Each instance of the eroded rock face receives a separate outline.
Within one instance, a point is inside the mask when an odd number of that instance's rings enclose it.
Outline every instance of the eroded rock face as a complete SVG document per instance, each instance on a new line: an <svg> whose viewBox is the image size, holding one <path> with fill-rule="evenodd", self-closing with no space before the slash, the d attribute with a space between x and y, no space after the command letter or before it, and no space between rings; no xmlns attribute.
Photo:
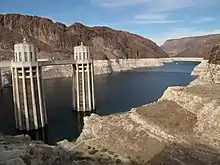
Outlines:
<svg viewBox="0 0 220 165"><path fill-rule="evenodd" d="M208 54L209 58L208 60L203 60L200 64L195 67L191 74L197 76L198 78L194 80L194 81L189 84L192 85L196 85L207 84L220 83L220 45L216 45Z"/></svg>
<svg viewBox="0 0 220 165"><path fill-rule="evenodd" d="M220 83L220 65L216 64L209 63L208 60L203 60L200 64L195 67L191 74L197 76L197 78L189 84L192 85L196 85L207 84Z"/></svg>
<svg viewBox="0 0 220 165"><path fill-rule="evenodd" d="M211 52L209 54L209 63L214 64L220 64L220 44L216 46L211 50Z"/></svg>
<svg viewBox="0 0 220 165"><path fill-rule="evenodd" d="M138 164L182 164L214 164L219 161L219 151L211 148L210 146L214 147L218 146L203 140L195 129L197 128L197 124L202 120L201 117L185 108L184 108L177 103L171 100L169 102L165 97L162 101L157 102L133 109L129 112L121 114L107 116L103 117L96 115L84 118L84 126L83 131L77 140L77 144L93 148L97 151L105 151L109 153L113 153L117 154L122 158L119 160L125 160L129 162L134 162ZM85 149L77 148L85 152Z"/></svg>
<svg viewBox="0 0 220 165"><path fill-rule="evenodd" d="M193 37L188 37L184 38L167 40L161 47L162 48L171 56L186 57L205 57L207 60L209 57L209 53L212 49L212 48L218 44L220 44L220 34L214 34L212 35L203 36Z"/></svg>
<svg viewBox="0 0 220 165"><path fill-rule="evenodd" d="M75 23L67 27L66 25L59 23L55 23L50 20L46 18L16 14L7 14L3 15L0 15L0 55L1 59L11 59L13 54L12 52L13 48L13 44L22 41L23 37L28 37L29 41L35 44L38 52L40 52L40 57L45 58L52 58L52 55L56 59L69 59L73 54L73 47L77 45L82 41L87 45L91 47L91 51L94 59L108 59L141 58L147 58L168 57L168 55L159 47L153 42L148 39L142 37L137 35L126 32L116 30L106 27L90 27L83 25L79 23Z"/></svg>
<svg viewBox="0 0 220 165"><path fill-rule="evenodd" d="M220 94L219 96L220 88L219 90L220 84L206 84L204 85L197 85L185 87L170 87L166 90L164 94L160 100L170 100L174 101L178 104L186 109L196 115L197 119L196 127L195 125L193 128L194 132L201 138L204 143L206 143L214 147L220 148L220 124L219 120L220 116Z"/></svg>

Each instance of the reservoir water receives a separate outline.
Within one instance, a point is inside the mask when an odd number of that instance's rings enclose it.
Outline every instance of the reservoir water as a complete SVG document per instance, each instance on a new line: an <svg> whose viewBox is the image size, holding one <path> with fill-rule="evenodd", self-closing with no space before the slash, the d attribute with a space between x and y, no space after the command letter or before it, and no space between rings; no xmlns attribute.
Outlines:
<svg viewBox="0 0 220 165"><path fill-rule="evenodd" d="M174 62L172 63L168 63L161 67L144 68L123 72L106 75L95 76L95 93L97 109L95 113L101 115L105 115L127 111L134 107L153 102L157 100L161 96L168 86L184 86L189 84L196 77L189 75L195 66L199 64L198 62ZM34 137L36 134L40 136L44 135L45 136L44 140L48 143L54 143L61 140L66 139L73 142L79 135L82 128L82 117L90 114L82 114L72 111L72 107L71 78L60 78L56 79L44 80L44 84L47 110L48 112L48 126L45 131L31 132L30 135L37 139L40 137ZM5 88L0 95L0 133L13 135L17 133L15 126L12 98L12 88Z"/></svg>

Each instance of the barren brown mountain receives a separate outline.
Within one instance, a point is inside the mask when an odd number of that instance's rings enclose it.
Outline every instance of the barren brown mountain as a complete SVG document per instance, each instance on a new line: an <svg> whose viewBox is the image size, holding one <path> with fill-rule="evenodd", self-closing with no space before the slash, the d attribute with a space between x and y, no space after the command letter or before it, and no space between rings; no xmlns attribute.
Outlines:
<svg viewBox="0 0 220 165"><path fill-rule="evenodd" d="M212 49L214 47L218 44L220 43L220 34L215 34L211 35L194 37L190 37L178 39L174 39L168 40L160 47L163 49L171 56L186 57L203 57L207 58L209 57L209 53Z"/></svg>
<svg viewBox="0 0 220 165"><path fill-rule="evenodd" d="M75 23L71 26L67 26L61 23L55 23L51 20L46 18L42 18L37 16L29 16L17 14L6 14L4 15L0 15L0 57L4 59L11 59L13 54L13 44L15 43L22 42L23 37L29 38L27 40L35 44L36 44L37 50L42 58L51 58L52 56L56 59L66 59L70 58L73 53L73 47L82 42L91 47L92 54L94 59L138 58L143 58L168 57L167 53L158 46L153 42L148 39L142 37L131 33L122 31L114 30L110 28L106 27L89 27L79 23Z"/></svg>

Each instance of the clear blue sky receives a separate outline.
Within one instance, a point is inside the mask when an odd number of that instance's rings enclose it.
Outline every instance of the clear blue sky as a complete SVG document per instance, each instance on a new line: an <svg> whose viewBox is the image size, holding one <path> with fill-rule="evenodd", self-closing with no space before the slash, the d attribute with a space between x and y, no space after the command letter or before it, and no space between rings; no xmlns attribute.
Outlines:
<svg viewBox="0 0 220 165"><path fill-rule="evenodd" d="M129 31L151 39L160 45L165 40L169 38L176 38L188 36L211 34L212 33L220 33L220 0L52 0L1 0L0 5L0 13L17 13L31 15L36 15L50 18L54 21L58 21L69 25L75 22L80 22L88 26L101 25L108 26L112 28Z"/></svg>

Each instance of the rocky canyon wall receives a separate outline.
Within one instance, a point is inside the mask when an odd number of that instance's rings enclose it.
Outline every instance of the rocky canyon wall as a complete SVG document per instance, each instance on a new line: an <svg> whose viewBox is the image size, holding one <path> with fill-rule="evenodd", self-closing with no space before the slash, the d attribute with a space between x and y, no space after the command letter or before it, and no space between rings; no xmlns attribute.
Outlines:
<svg viewBox="0 0 220 165"><path fill-rule="evenodd" d="M80 45L80 42L84 42L84 44L90 47L90 51L92 55L93 59L98 60L119 59L142 58L151 58L168 57L168 54L152 41L148 39L135 34L119 30L116 30L108 27L98 26L91 27L84 25L80 23L74 23L69 26L58 22L54 22L48 18L44 18L36 16L32 16L17 14L0 14L0 59L9 59L9 60L13 58L13 51L14 43L20 43L25 36L28 42L35 44L36 50L39 58L60 59L69 59L73 56L74 52L74 46Z"/></svg>
<svg viewBox="0 0 220 165"><path fill-rule="evenodd" d="M214 34L210 35L193 37L188 37L177 39L171 39L166 41L161 47L164 50L168 53L170 57L201 57L207 59L209 58L209 52L211 51L213 47L219 44L220 44L220 34Z"/></svg>

